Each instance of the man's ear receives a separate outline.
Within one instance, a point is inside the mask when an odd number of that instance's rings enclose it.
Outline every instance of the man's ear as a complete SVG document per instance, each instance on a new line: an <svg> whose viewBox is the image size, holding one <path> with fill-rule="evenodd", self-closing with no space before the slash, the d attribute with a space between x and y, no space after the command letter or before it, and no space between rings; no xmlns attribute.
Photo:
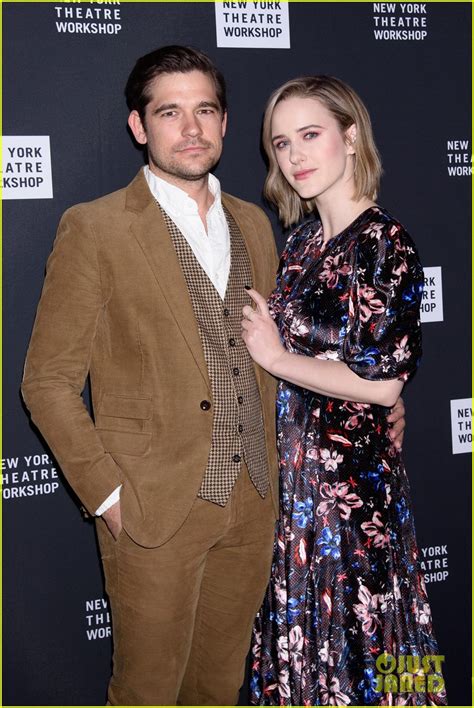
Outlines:
<svg viewBox="0 0 474 708"><path fill-rule="evenodd" d="M139 114L137 110L133 110L130 114L128 120L128 124L133 134L135 139L139 144L144 145L147 143L147 137L145 128Z"/></svg>
<svg viewBox="0 0 474 708"><path fill-rule="evenodd" d="M222 118L222 129L221 131L222 135L222 139L225 135L227 126L227 111L224 111Z"/></svg>

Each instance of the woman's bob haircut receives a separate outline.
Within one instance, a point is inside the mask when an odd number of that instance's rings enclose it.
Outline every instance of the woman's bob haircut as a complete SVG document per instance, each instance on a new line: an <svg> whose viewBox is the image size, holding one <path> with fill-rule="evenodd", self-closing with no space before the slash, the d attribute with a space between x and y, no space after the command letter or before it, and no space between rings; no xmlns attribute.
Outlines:
<svg viewBox="0 0 474 708"><path fill-rule="evenodd" d="M294 78L274 91L270 97L265 110L263 125L263 145L269 161L269 168L264 187L264 196L278 208L280 219L286 227L299 221L303 216L316 210L315 199L301 199L284 177L278 165L272 141L271 126L274 109L280 102L292 97L310 98L320 101L331 113L337 121L343 135L352 124L356 126L354 173L355 190L353 197L354 201L358 201L364 197L375 199L378 191L382 170L380 157L374 141L370 117L362 101L352 88L337 78L323 75Z"/></svg>

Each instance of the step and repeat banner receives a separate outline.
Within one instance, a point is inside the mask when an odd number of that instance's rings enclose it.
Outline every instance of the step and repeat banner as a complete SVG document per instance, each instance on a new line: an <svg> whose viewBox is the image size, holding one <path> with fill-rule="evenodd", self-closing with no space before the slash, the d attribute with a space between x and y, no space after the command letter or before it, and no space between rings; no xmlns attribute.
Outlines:
<svg viewBox="0 0 474 708"><path fill-rule="evenodd" d="M229 95L229 125L223 157L216 173L226 191L262 205L272 220L280 251L286 236L260 194L266 172L259 141L263 108L270 91L292 77L319 72L338 76L353 86L368 105L385 170L379 201L403 223L417 243L425 270L423 313L424 358L418 374L405 391L407 426L404 454L412 488L421 561L433 613L451 706L470 703L470 453L472 444L470 382L470 184L471 170L470 97L471 7L469 3L209 2L61 2L3 3L4 110L3 114L4 316L4 440L2 466L3 544L4 705L104 705L111 660L111 621L102 578L93 523L84 517L58 466L24 408L19 391L25 354L43 281L45 265L62 211L76 203L90 200L128 184L142 164L142 156L129 138L123 89L136 58L164 44L190 44L206 51L226 75ZM240 703L248 701L244 687Z"/></svg>

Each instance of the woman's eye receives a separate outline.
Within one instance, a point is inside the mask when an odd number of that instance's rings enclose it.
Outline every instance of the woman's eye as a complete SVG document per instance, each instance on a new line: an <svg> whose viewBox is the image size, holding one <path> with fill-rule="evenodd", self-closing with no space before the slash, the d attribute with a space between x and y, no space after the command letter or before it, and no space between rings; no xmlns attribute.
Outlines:
<svg viewBox="0 0 474 708"><path fill-rule="evenodd" d="M307 140L310 140L316 138L319 134L319 133L312 131L305 133L304 137L306 141Z"/></svg>
<svg viewBox="0 0 474 708"><path fill-rule="evenodd" d="M288 144L287 141L279 141L273 144L276 150L280 150L285 148Z"/></svg>

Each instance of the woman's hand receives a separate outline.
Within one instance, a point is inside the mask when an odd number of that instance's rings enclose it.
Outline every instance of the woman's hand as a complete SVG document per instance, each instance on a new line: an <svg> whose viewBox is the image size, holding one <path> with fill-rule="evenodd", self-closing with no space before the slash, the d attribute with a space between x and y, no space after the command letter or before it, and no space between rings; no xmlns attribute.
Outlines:
<svg viewBox="0 0 474 708"><path fill-rule="evenodd" d="M265 298L255 290L245 288L256 305L256 310L247 304L243 309L242 332L242 338L253 360L272 374L276 363L286 354L286 350L281 341L278 330L270 314Z"/></svg>

